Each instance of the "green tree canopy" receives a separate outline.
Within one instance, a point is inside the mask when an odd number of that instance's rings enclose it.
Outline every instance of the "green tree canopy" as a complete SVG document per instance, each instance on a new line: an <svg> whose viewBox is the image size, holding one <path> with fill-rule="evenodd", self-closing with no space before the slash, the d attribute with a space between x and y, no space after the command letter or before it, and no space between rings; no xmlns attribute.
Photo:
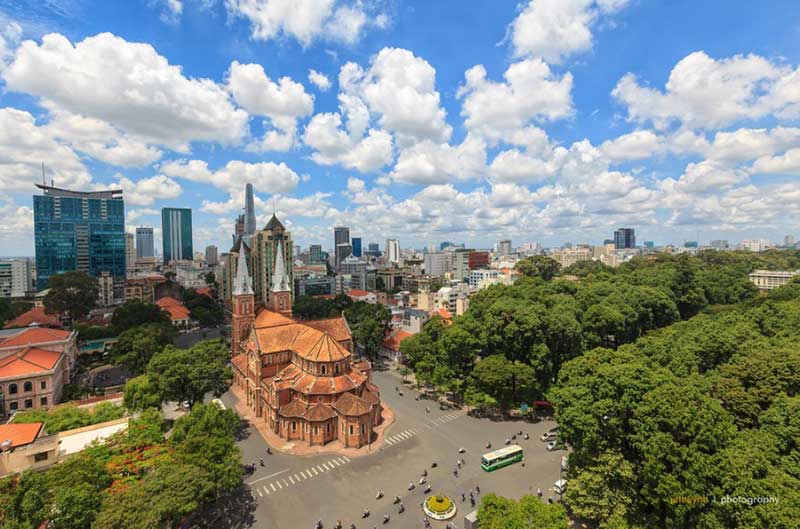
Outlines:
<svg viewBox="0 0 800 529"><path fill-rule="evenodd" d="M154 355L148 364L146 371L150 382L155 386L164 401L187 401L191 407L209 393L219 396L227 390L232 375L230 369L227 365L229 352L227 347L220 339L201 341L189 349L178 349L170 345Z"/></svg>
<svg viewBox="0 0 800 529"><path fill-rule="evenodd" d="M77 271L69 271L49 277L48 286L49 291L43 300L45 311L49 314L65 314L70 322L74 322L86 316L96 305L98 299L99 289L97 279L83 272Z"/></svg>

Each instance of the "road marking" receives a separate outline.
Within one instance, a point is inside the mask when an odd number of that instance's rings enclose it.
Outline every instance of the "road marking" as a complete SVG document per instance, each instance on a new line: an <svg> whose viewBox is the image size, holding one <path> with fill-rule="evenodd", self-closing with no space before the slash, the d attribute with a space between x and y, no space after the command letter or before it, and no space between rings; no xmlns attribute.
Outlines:
<svg viewBox="0 0 800 529"><path fill-rule="evenodd" d="M259 478L248 483L246 484L251 485L252 485L258 482L274 477L289 471L289 469L285 469L280 471L261 478Z"/></svg>
<svg viewBox="0 0 800 529"><path fill-rule="evenodd" d="M301 480L301 478L297 475L299 474L295 474L294 477L299 483Z"/></svg>
<svg viewBox="0 0 800 529"><path fill-rule="evenodd" d="M319 473L318 471L317 473L317 471L314 467L310 468L313 470L315 476L320 474Z"/></svg>
<svg viewBox="0 0 800 529"><path fill-rule="evenodd" d="M349 463L350 461L350 459L348 457L344 456L341 457L345 460L345 461Z"/></svg>
<svg viewBox="0 0 800 529"><path fill-rule="evenodd" d="M259 497L263 497L263 496L260 490L257 490Z"/></svg>
<svg viewBox="0 0 800 529"><path fill-rule="evenodd" d="M283 487L280 482L281 481L276 481L275 484L276 482L278 486L281 490Z"/></svg>
<svg viewBox="0 0 800 529"><path fill-rule="evenodd" d="M270 493L269 488L268 490L267 486L264 486L263 489L265 493L265 494L269 495Z"/></svg>
<svg viewBox="0 0 800 529"><path fill-rule="evenodd" d="M292 484L296 484L295 483L292 477L290 475L289 479Z"/></svg>
<svg viewBox="0 0 800 529"><path fill-rule="evenodd" d="M274 483L271 483L270 485L274 493L277 490Z"/></svg>
<svg viewBox="0 0 800 529"><path fill-rule="evenodd" d="M286 481L287 480L283 480L284 485L285 485L288 489L289 485Z"/></svg>
<svg viewBox="0 0 800 529"><path fill-rule="evenodd" d="M329 462L330 463L334 464L338 467L341 466L341 463L335 459L334 459Z"/></svg>
<svg viewBox="0 0 800 529"><path fill-rule="evenodd" d="M394 444L392 440L390 439L392 438L388 438L385 440L386 444L390 445Z"/></svg>
<svg viewBox="0 0 800 529"><path fill-rule="evenodd" d="M316 468L322 473L326 472L324 471L326 470L319 465L317 465Z"/></svg>
<svg viewBox="0 0 800 529"><path fill-rule="evenodd" d="M347 461L344 459L340 457L336 459L338 459L342 464L347 464Z"/></svg>

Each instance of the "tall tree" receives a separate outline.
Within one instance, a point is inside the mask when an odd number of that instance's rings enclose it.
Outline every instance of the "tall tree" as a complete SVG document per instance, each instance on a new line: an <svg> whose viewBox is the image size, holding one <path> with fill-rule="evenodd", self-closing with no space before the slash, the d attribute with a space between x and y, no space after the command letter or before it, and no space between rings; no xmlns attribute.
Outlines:
<svg viewBox="0 0 800 529"><path fill-rule="evenodd" d="M116 308L113 313L111 319L111 323L116 333L118 334L135 327L151 323L158 323L166 325L171 325L170 319L167 313L154 303L148 303L141 300L130 300Z"/></svg>
<svg viewBox="0 0 800 529"><path fill-rule="evenodd" d="M114 363L123 365L136 375L144 372L151 358L171 342L174 331L172 324L152 323L130 328L122 333L112 347L111 354Z"/></svg>
<svg viewBox="0 0 800 529"><path fill-rule="evenodd" d="M152 357L146 371L150 380L157 388L164 401L187 401L191 407L209 393L219 396L227 390L232 375L230 369L227 365L229 352L227 346L221 341L216 339L199 342L190 349L177 349L172 346L168 346Z"/></svg>
<svg viewBox="0 0 800 529"><path fill-rule="evenodd" d="M521 260L515 265L515 269L526 276L531 277L538 277L546 281L550 281L558 272L561 265L556 261L549 257L539 255L535 255Z"/></svg>
<svg viewBox="0 0 800 529"><path fill-rule="evenodd" d="M65 314L70 322L74 322L86 316L96 305L98 299L99 289L97 279L83 272L77 271L69 271L49 277L49 291L43 300L45 311L49 314Z"/></svg>

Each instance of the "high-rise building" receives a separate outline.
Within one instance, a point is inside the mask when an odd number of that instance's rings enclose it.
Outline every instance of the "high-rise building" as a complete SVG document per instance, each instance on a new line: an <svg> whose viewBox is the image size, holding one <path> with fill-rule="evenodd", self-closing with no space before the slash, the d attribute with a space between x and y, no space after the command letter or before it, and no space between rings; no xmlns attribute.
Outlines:
<svg viewBox="0 0 800 529"><path fill-rule="evenodd" d="M498 254L501 256L506 256L511 255L512 249L511 240L501 240L498 244Z"/></svg>
<svg viewBox="0 0 800 529"><path fill-rule="evenodd" d="M216 266L218 263L218 247L214 245L210 245L205 248L205 259L208 266Z"/></svg>
<svg viewBox="0 0 800 529"><path fill-rule="evenodd" d="M636 247L635 236L635 230L632 228L620 228L614 232L614 244L616 249L631 249Z"/></svg>
<svg viewBox="0 0 800 529"><path fill-rule="evenodd" d="M362 257L362 239L359 237L353 237L351 240L352 251L352 255L356 257Z"/></svg>
<svg viewBox="0 0 800 529"><path fill-rule="evenodd" d="M385 254L388 262L394 263L398 263L400 260L400 252L399 241L396 239L387 239L386 241Z"/></svg>
<svg viewBox="0 0 800 529"><path fill-rule="evenodd" d="M322 249L322 245L310 245L309 250L309 254L310 262L314 264L321 263L323 262Z"/></svg>
<svg viewBox="0 0 800 529"><path fill-rule="evenodd" d="M443 276L452 270L453 266L453 252L438 251L434 252L427 252L424 257L425 274L433 276Z"/></svg>
<svg viewBox="0 0 800 529"><path fill-rule="evenodd" d="M796 238L792 235L786 235L784 238L784 247L790 248L794 247L796 243Z"/></svg>
<svg viewBox="0 0 800 529"><path fill-rule="evenodd" d="M266 304L270 303L271 289L275 273L275 265L278 260L278 252L282 252L281 261L284 265L284 270L289 286L293 285L293 243L290 232L286 230L282 223L273 214L266 226L255 234L253 238L253 245L251 250L253 285L256 302Z"/></svg>
<svg viewBox="0 0 800 529"><path fill-rule="evenodd" d="M245 234L249 236L254 235L257 229L255 212L253 188L252 184L247 183L245 193L245 202L244 225Z"/></svg>
<svg viewBox="0 0 800 529"><path fill-rule="evenodd" d="M164 264L177 260L193 260L192 230L192 211L188 208L162 208L162 234L163 258Z"/></svg>
<svg viewBox="0 0 800 529"><path fill-rule="evenodd" d="M110 272L113 278L120 283L125 279L125 256L124 203L121 190L94 191L90 192L73 191L37 184L44 194L33 196L37 289L46 290L50 276L68 271L79 270L98 277L102 271Z"/></svg>
<svg viewBox="0 0 800 529"><path fill-rule="evenodd" d="M233 238L235 243L237 239L245 234L245 217L243 213L237 216L234 227L234 231Z"/></svg>
<svg viewBox="0 0 800 529"><path fill-rule="evenodd" d="M17 297L23 297L32 287L32 270L31 261L25 257L20 259L0 260L0 298Z"/></svg>
<svg viewBox="0 0 800 529"><path fill-rule="evenodd" d="M380 252L379 243L369 243L368 246L368 252L373 253L377 255L381 253Z"/></svg>
<svg viewBox="0 0 800 529"><path fill-rule="evenodd" d="M130 233L124 233L125 241L125 251L126 271L132 271L135 267L135 244L134 235Z"/></svg>
<svg viewBox="0 0 800 529"><path fill-rule="evenodd" d="M334 257L335 259L334 264L336 269L338 270L340 264L337 247L338 248L340 244L345 244L350 245L350 233L348 227L334 227Z"/></svg>
<svg viewBox="0 0 800 529"><path fill-rule="evenodd" d="M151 258L155 257L154 246L154 242L153 227L136 227L136 259Z"/></svg>
<svg viewBox="0 0 800 529"><path fill-rule="evenodd" d="M352 255L352 246L348 243L341 243L336 246L335 251L335 257L336 269L340 273L343 260Z"/></svg>

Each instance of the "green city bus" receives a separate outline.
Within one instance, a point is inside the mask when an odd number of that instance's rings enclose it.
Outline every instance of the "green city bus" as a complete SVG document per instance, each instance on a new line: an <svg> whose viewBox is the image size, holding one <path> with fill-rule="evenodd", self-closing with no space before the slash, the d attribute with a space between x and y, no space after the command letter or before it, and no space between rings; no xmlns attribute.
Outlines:
<svg viewBox="0 0 800 529"><path fill-rule="evenodd" d="M494 470L523 460L523 449L518 445L511 445L483 455L481 459L481 468L489 473Z"/></svg>

